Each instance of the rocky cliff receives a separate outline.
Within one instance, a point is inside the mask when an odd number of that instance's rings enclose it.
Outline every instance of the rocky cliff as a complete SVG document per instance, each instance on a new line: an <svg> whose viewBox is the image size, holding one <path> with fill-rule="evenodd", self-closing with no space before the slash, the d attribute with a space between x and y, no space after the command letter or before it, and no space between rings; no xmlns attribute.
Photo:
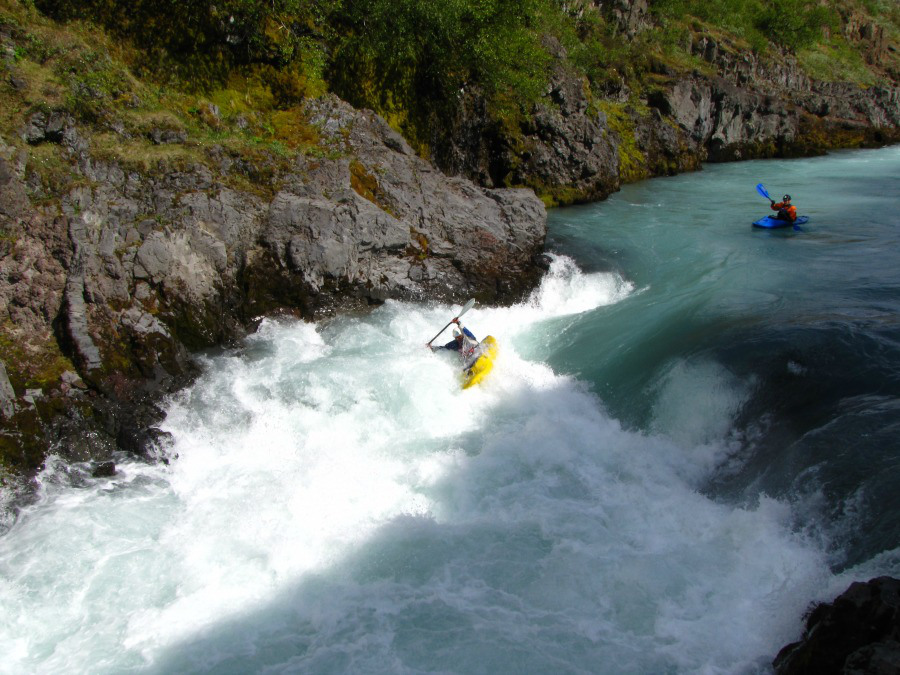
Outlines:
<svg viewBox="0 0 900 675"><path fill-rule="evenodd" d="M465 179L446 177L421 158L379 117L329 96L309 102L303 114L317 132L322 153L248 159L213 144L199 163L161 163L143 169L94 153L91 134L66 113L39 110L28 116L18 138L0 142L0 308L4 323L4 367L0 369L1 452L8 467L27 474L39 467L48 449L70 460L108 462L116 448L139 453L152 452L156 396L191 376L190 352L233 340L263 315L284 311L306 319L364 307L387 299L512 301L531 289L539 277L546 218L543 204L528 190L482 188ZM35 157L54 156L75 177L63 193L54 193L36 166ZM152 143L185 143L184 134L158 132Z"/></svg>
<svg viewBox="0 0 900 675"><path fill-rule="evenodd" d="M886 68L882 85L866 87L847 82L816 81L806 74L793 54L785 51L761 56L725 37L714 37L700 30L690 33L688 48L696 65L690 70L659 61L650 63L650 77L637 89L613 72L601 89L592 88L583 76L566 67L565 50L558 42L546 45L556 58L548 89L523 126L512 132L492 119L477 91L462 91L454 122L447 130L434 130L435 162L447 172L464 174L485 185L529 185L553 205L602 199L625 183L643 178L699 169L702 162L821 154L832 148L875 147L900 140L900 92L895 71ZM652 24L645 0L622 0L611 3L580 3L598 6L619 24L621 40L628 40ZM870 24L859 24L847 23L849 38L864 42L874 63L888 51L883 33Z"/></svg>

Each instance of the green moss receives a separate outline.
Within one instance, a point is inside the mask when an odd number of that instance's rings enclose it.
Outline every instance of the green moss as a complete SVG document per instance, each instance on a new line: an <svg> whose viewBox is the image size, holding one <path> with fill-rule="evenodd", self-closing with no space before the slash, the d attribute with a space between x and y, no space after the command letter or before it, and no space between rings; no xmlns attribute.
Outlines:
<svg viewBox="0 0 900 675"><path fill-rule="evenodd" d="M301 108L296 107L285 110L279 110L271 113L271 123L272 135L275 140L292 149L317 146L320 141L320 137L318 131L308 123Z"/></svg>
<svg viewBox="0 0 900 675"><path fill-rule="evenodd" d="M419 245L417 249L414 245L407 248L407 254L419 260L424 260L428 257L430 252L428 239L425 235L417 230L413 227L410 227L410 234L414 242Z"/></svg>
<svg viewBox="0 0 900 675"><path fill-rule="evenodd" d="M635 135L635 121L633 115L625 105L612 103L605 101L601 101L596 105L606 115L608 128L616 135L619 161L618 172L620 179L623 183L634 182L650 176L646 157L637 146Z"/></svg>
<svg viewBox="0 0 900 675"><path fill-rule="evenodd" d="M390 205L387 200L387 196L381 189L378 184L377 178L366 170L365 166L357 160L352 160L349 165L351 186L355 192L391 215L396 217Z"/></svg>
<svg viewBox="0 0 900 675"><path fill-rule="evenodd" d="M586 196L583 191L571 186L537 186L536 193L547 208L552 208L574 204L585 200Z"/></svg>
<svg viewBox="0 0 900 675"><path fill-rule="evenodd" d="M865 86L877 84L878 80L859 52L853 49L843 39L833 39L810 48L802 50L798 55L798 60L805 71L813 78L826 81L851 81Z"/></svg>
<svg viewBox="0 0 900 675"><path fill-rule="evenodd" d="M42 426L41 419L36 408L30 407L18 410L11 418L0 420L0 465L9 471L19 474L32 474L40 468L44 461L47 444Z"/></svg>
<svg viewBox="0 0 900 675"><path fill-rule="evenodd" d="M6 322L0 329L0 359L5 364L10 381L16 391L20 393L29 388L37 388L46 389L58 384L62 373L68 370L75 371L74 367L70 360L62 354L56 341L43 339L39 335L35 339L39 344L28 344L10 322Z"/></svg>
<svg viewBox="0 0 900 675"><path fill-rule="evenodd" d="M379 190L377 180L373 175L368 173L362 163L357 160L352 160L349 165L351 186L356 192L366 199L377 204L375 193Z"/></svg>

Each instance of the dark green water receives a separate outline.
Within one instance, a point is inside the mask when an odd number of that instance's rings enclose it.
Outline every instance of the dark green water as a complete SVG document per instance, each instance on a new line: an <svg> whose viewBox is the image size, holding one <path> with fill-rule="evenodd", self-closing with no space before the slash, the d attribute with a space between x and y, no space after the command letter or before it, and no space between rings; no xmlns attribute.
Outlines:
<svg viewBox="0 0 900 675"><path fill-rule="evenodd" d="M702 173L655 180L627 187L603 203L554 211L550 216L550 248L573 257L585 270L613 269L634 282L638 291L622 302L596 310L588 317L566 328L548 360L553 367L588 381L614 416L633 429L666 434L685 444L728 442L729 455L702 484L703 490L720 498L750 502L764 494L792 500L798 507L798 524L817 530L827 538L834 566L856 564L900 546L900 346L900 148L841 153L819 158L707 166ZM800 212L812 218L802 232L757 230L749 223L768 212L768 203L753 190L762 181L774 197L789 191Z"/></svg>

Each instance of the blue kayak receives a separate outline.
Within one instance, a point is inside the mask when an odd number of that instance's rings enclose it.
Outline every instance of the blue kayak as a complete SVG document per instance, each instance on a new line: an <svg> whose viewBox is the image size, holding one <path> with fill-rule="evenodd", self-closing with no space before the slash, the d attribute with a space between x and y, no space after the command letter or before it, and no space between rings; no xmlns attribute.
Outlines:
<svg viewBox="0 0 900 675"><path fill-rule="evenodd" d="M772 216L767 216L757 221L753 222L753 226L756 227L771 229L793 226L798 226L808 222L809 218L808 216L798 216L796 220L792 223L791 221L779 219Z"/></svg>

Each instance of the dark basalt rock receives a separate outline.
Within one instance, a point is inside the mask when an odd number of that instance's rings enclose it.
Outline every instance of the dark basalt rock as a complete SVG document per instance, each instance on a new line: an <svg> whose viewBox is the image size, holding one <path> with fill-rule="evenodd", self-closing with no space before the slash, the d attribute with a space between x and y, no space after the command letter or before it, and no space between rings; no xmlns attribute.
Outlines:
<svg viewBox="0 0 900 675"><path fill-rule="evenodd" d="M105 461L107 462L102 462L96 465L91 472L91 476L96 478L111 477L116 475L116 464L112 461Z"/></svg>
<svg viewBox="0 0 900 675"><path fill-rule="evenodd" d="M772 663L778 675L864 675L897 675L900 671L900 580L889 577L879 577L866 582L855 582L832 603L817 605L808 616L802 641L785 646Z"/></svg>

